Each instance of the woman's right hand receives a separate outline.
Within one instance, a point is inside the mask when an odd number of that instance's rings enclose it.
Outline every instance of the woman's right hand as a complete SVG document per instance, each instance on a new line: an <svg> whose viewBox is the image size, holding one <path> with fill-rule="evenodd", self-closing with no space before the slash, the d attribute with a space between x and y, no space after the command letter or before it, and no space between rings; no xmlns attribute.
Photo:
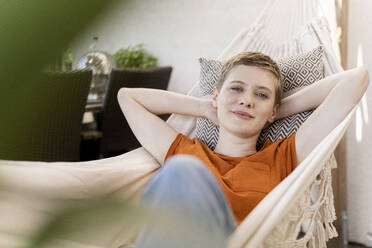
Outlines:
<svg viewBox="0 0 372 248"><path fill-rule="evenodd" d="M219 122L217 114L217 108L213 106L212 101L212 99L205 99L204 102L204 108L203 113L204 113L203 117L208 119L214 123L215 125L219 126Z"/></svg>

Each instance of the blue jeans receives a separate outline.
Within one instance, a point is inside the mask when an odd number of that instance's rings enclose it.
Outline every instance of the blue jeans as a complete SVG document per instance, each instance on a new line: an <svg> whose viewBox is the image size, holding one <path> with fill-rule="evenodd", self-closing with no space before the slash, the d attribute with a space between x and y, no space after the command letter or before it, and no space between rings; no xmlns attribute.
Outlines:
<svg viewBox="0 0 372 248"><path fill-rule="evenodd" d="M214 247L212 248L226 247L228 237L235 230L236 225L232 212L218 183L211 172L203 165L201 161L192 156L186 155L177 155L168 159L165 164L151 180L141 197L141 204L155 214L144 222L136 242L136 247L141 248L199 248Z"/></svg>

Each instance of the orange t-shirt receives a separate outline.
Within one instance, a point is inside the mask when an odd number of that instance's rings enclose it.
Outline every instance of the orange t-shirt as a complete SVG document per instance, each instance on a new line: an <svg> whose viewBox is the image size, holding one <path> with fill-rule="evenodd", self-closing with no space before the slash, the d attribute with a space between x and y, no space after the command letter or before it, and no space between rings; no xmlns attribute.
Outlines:
<svg viewBox="0 0 372 248"><path fill-rule="evenodd" d="M183 134L179 133L171 145L165 157L165 161L171 156L177 154L186 154L195 156L205 164L215 176L220 184L225 195L233 211L238 226L244 219L263 198L277 185L295 169L296 165L295 138L295 134L287 138L282 139L273 143L267 140L261 149L257 152L251 155L243 157L232 157L212 151L207 145L195 138L191 139Z"/></svg>

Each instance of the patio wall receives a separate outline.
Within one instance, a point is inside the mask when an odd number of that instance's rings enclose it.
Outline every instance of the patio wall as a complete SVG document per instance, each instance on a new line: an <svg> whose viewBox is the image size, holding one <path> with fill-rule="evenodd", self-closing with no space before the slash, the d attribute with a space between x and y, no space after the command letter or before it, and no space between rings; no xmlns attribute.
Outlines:
<svg viewBox="0 0 372 248"><path fill-rule="evenodd" d="M187 93L199 77L199 66L198 57L203 56L210 58L216 58L242 28L252 23L268 0L244 0L224 1L202 0L175 1L170 0L131 0L121 1L111 8L80 36L72 46L75 63L87 51L95 36L99 37L96 47L97 50L102 50L112 54L119 49L142 42L147 49L159 59L159 65L170 65L174 67L168 90L183 93Z"/></svg>

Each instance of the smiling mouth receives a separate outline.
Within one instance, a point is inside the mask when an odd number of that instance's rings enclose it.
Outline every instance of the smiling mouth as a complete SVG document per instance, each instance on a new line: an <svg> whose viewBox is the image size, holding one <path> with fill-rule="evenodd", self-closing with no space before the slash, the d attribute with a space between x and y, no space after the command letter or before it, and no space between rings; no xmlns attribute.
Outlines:
<svg viewBox="0 0 372 248"><path fill-rule="evenodd" d="M238 111L234 112L233 112L235 116L237 116L239 118L247 120L255 118L253 116L247 113L242 112Z"/></svg>

